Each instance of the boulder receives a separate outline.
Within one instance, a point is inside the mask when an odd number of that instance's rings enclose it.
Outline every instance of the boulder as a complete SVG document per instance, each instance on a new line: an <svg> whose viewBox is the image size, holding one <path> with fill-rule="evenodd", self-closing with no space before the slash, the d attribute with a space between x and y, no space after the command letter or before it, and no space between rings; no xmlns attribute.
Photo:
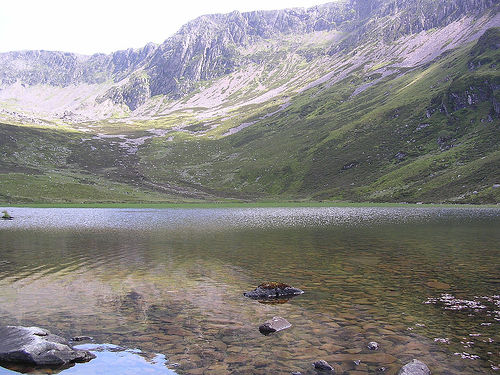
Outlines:
<svg viewBox="0 0 500 375"><path fill-rule="evenodd" d="M430 375L431 373L429 369L426 364L416 359L413 359L413 360L405 365L398 371L397 375Z"/></svg>
<svg viewBox="0 0 500 375"><path fill-rule="evenodd" d="M325 361L324 360L320 360L315 362L314 361L313 365L316 370L324 372L328 372L332 373L334 372L334 368Z"/></svg>
<svg viewBox="0 0 500 375"><path fill-rule="evenodd" d="M261 300L284 299L289 299L296 296L304 293L302 290L283 283L271 282L260 284L257 288L252 291L244 293L244 296L253 299Z"/></svg>
<svg viewBox="0 0 500 375"><path fill-rule="evenodd" d="M276 316L259 326L259 330L262 334L267 335L271 333L277 332L291 327L291 324L285 319L281 317Z"/></svg>
<svg viewBox="0 0 500 375"><path fill-rule="evenodd" d="M74 350L65 339L59 336L51 334L49 331L36 327L6 326L0 327L0 363L7 364L18 364L31 366L48 367L62 366L74 363L86 362L96 357L91 353L84 350Z"/></svg>

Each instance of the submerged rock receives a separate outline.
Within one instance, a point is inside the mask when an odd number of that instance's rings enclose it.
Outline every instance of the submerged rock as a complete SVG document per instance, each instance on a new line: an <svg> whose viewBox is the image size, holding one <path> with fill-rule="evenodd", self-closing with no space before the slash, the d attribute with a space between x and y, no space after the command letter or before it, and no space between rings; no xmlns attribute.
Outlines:
<svg viewBox="0 0 500 375"><path fill-rule="evenodd" d="M244 293L244 296L252 299L263 300L287 300L291 298L304 293L302 290L283 283L271 282L260 284L257 288L252 291Z"/></svg>
<svg viewBox="0 0 500 375"><path fill-rule="evenodd" d="M334 372L334 368L325 361L324 360L321 360L314 362L313 365L316 370L320 371L333 373Z"/></svg>
<svg viewBox="0 0 500 375"><path fill-rule="evenodd" d="M62 366L75 363L87 362L96 357L93 354L85 350L74 350L65 339L59 336L51 334L49 331L36 327L4 326L0 328L0 363L7 364L17 364L43 367Z"/></svg>
<svg viewBox="0 0 500 375"><path fill-rule="evenodd" d="M398 371L397 375L430 375L431 373L429 369L426 364L416 359L413 359L413 360L405 365Z"/></svg>
<svg viewBox="0 0 500 375"><path fill-rule="evenodd" d="M259 326L259 330L262 334L267 335L271 333L278 332L280 331L291 327L291 324L285 319L281 317L276 316L262 324L263 325Z"/></svg>

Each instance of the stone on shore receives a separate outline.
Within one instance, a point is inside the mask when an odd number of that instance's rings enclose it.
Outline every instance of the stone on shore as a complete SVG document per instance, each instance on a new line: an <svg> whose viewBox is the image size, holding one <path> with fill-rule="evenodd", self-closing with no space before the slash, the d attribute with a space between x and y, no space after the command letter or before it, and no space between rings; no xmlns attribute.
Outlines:
<svg viewBox="0 0 500 375"><path fill-rule="evenodd" d="M91 353L84 350L79 350L73 349L65 339L59 336L55 335L44 329L36 327L6 326L0 327L0 363L9 364L7 363L43 367L62 366L75 363L87 362L96 357Z"/></svg>
<svg viewBox="0 0 500 375"><path fill-rule="evenodd" d="M291 324L285 319L281 317L276 316L262 324L263 325L259 326L259 330L262 334L266 335L286 329L291 327Z"/></svg>
<svg viewBox="0 0 500 375"><path fill-rule="evenodd" d="M430 375L431 373L429 369L426 364L416 359L413 359L413 360L405 365L398 371L397 375Z"/></svg>
<svg viewBox="0 0 500 375"><path fill-rule="evenodd" d="M252 291L244 293L244 296L253 299L261 300L282 299L289 299L296 296L304 293L302 290L283 283L271 282L260 284L257 288Z"/></svg>

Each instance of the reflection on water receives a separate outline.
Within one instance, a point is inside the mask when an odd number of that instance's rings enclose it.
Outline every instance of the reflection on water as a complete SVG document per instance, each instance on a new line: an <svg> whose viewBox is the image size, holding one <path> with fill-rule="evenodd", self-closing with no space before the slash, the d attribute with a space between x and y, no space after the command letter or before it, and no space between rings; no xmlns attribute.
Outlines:
<svg viewBox="0 0 500 375"><path fill-rule="evenodd" d="M176 372L167 368L167 361L164 355L160 354L152 355L146 354L139 350L125 349L115 345L105 344L103 345L88 344L74 346L78 349L91 351L97 357L90 362L83 364L76 364L63 371L65 375L111 374L130 375L144 374L145 375L176 375ZM59 370L35 369L25 369L21 370L24 373L35 375L55 374L60 372ZM0 373L11 374L19 373L14 370L15 366L10 370L0 368Z"/></svg>
<svg viewBox="0 0 500 375"><path fill-rule="evenodd" d="M92 351L97 358L86 364L79 364L63 372L66 375L106 374L135 375L139 374L150 375L157 375L161 374L170 375L176 375L176 372L166 368L167 362L164 355L158 354L151 356L146 355L139 350L124 349L114 345L103 345L88 344L75 346L79 349Z"/></svg>
<svg viewBox="0 0 500 375"><path fill-rule="evenodd" d="M151 370L172 374L170 363L178 363L175 373L183 374L289 374L293 371L314 374L311 363L324 358L341 373L374 373L383 366L386 374L395 374L401 365L414 358L425 361L434 373L496 373L500 362L498 301L500 278L500 210L463 208L341 208L125 210L115 209L38 209L10 208L14 221L0 222L0 323L5 324L39 325L65 337L85 335L126 348L138 348L144 353L162 353L169 361L144 361ZM262 304L244 297L243 293L265 281L281 281L305 290L305 294L283 304ZM258 326L274 316L283 316L293 325L289 329L266 337L259 333ZM464 301L485 301L487 308L448 309L439 301L451 298ZM92 362L63 371L93 374ZM365 347L369 341L378 341L380 349L374 352ZM105 363L114 363L116 359L101 357ZM106 369L107 374L124 373Z"/></svg>

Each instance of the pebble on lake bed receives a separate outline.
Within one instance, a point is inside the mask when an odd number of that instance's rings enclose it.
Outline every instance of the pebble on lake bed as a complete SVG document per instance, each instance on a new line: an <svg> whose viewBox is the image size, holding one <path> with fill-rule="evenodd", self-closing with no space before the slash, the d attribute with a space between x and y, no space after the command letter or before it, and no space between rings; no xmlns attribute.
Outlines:
<svg viewBox="0 0 500 375"><path fill-rule="evenodd" d="M450 339L448 338L434 338L434 342L440 342L438 343L448 344L450 343Z"/></svg>
<svg viewBox="0 0 500 375"><path fill-rule="evenodd" d="M398 371L397 375L430 375L431 373L429 369L426 364L416 359L413 359L413 360L405 365Z"/></svg>
<svg viewBox="0 0 500 375"><path fill-rule="evenodd" d="M291 327L291 323L290 323L285 319L281 317L276 316L259 326L259 331L264 335L268 335L272 333L280 331Z"/></svg>
<svg viewBox="0 0 500 375"><path fill-rule="evenodd" d="M379 345L378 343L373 341L374 342L369 342L367 346L369 350L377 350L379 349Z"/></svg>
<svg viewBox="0 0 500 375"><path fill-rule="evenodd" d="M314 362L313 365L316 370L333 373L334 371L333 367L323 360L321 360Z"/></svg>

